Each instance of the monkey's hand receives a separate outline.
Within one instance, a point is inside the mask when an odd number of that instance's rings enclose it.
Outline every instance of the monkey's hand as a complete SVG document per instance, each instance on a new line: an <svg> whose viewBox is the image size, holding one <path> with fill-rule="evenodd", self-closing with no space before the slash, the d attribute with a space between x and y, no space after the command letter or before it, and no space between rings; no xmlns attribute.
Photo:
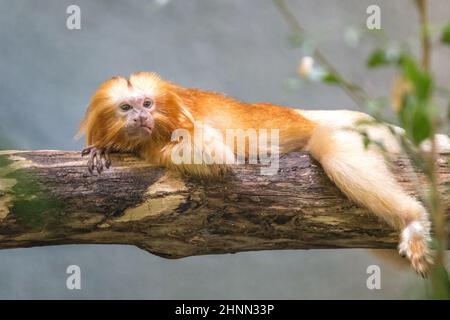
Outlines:
<svg viewBox="0 0 450 320"><path fill-rule="evenodd" d="M100 175L106 167L106 169L110 168L111 162L109 155L111 151L107 148L98 148L94 146L89 146L81 151L82 156L88 155L88 163L87 161L88 170L92 175L95 169Z"/></svg>

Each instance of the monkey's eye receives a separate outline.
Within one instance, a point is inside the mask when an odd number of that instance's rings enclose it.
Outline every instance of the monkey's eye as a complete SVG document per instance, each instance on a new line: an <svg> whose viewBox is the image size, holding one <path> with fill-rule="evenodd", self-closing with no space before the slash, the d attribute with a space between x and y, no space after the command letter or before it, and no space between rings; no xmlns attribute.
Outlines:
<svg viewBox="0 0 450 320"><path fill-rule="evenodd" d="M151 100L145 100L143 104L143 105L145 108L149 108L153 105L153 101Z"/></svg>
<svg viewBox="0 0 450 320"><path fill-rule="evenodd" d="M132 106L128 104L124 104L119 107L124 111L128 111L128 110L132 109Z"/></svg>

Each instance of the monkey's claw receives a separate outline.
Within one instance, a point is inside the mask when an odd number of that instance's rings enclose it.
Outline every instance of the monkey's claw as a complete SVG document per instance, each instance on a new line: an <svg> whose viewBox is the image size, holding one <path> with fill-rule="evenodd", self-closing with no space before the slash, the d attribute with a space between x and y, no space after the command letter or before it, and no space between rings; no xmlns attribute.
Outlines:
<svg viewBox="0 0 450 320"><path fill-rule="evenodd" d="M89 146L81 151L82 156L88 155L88 160L87 164L88 170L92 175L95 169L100 175L104 170L104 168L108 169L111 165L111 161L109 157L109 150L106 148L97 148L93 146Z"/></svg>

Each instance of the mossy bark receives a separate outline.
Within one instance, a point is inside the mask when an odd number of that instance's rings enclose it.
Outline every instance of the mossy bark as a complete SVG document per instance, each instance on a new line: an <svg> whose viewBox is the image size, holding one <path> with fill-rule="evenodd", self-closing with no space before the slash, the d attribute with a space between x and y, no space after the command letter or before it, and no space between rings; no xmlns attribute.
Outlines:
<svg viewBox="0 0 450 320"><path fill-rule="evenodd" d="M250 165L236 166L227 178L219 182L201 181L177 177L160 168L149 165L130 155L118 154L112 156L113 167L100 175L87 173L86 160L77 152L55 151L0 151L0 248L12 248L61 244L132 244L158 255L171 258L217 253L228 253L253 250L330 248L394 248L397 243L397 233L366 210L346 198L327 177L319 165L307 153L299 152L282 157L278 174L270 176L260 175L260 166ZM400 157L393 169L403 187L414 195L417 181L412 182L412 171L406 159ZM450 178L445 154L440 156L439 165L442 188L446 188ZM449 203L449 197L445 197L445 204Z"/></svg>

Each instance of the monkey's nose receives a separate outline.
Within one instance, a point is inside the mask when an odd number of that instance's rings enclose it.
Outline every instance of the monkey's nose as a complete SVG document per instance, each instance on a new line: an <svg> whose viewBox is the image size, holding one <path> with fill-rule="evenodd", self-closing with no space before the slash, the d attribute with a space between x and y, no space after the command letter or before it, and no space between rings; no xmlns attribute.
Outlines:
<svg viewBox="0 0 450 320"><path fill-rule="evenodd" d="M137 122L141 124L146 123L144 122L148 120L148 116L144 115L139 115L139 116L134 118L134 120L133 118L134 122Z"/></svg>

